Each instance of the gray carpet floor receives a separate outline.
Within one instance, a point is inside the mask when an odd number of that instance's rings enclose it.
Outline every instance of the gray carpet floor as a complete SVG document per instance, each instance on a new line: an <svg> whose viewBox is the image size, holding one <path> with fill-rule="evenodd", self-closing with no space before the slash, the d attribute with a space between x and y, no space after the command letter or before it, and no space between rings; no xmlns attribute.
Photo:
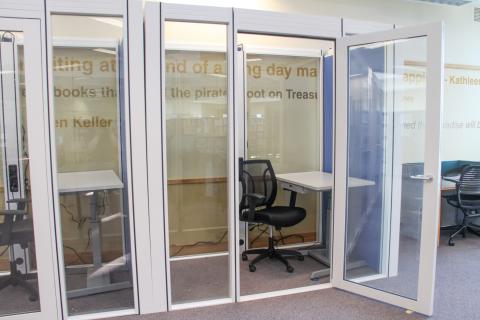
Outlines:
<svg viewBox="0 0 480 320"><path fill-rule="evenodd" d="M130 308L134 308L133 288L127 289L69 299L68 306L70 315L74 315L88 313L94 310L103 311ZM17 314L40 311L40 306L39 300L32 302L28 300L28 295L24 289L19 286L9 286L0 291L0 317L4 315ZM67 275L67 287L70 289L84 288L86 281L86 274ZM113 282L121 282L128 280L128 275L124 272L115 272L111 274ZM28 281L36 287L36 279Z"/></svg>
<svg viewBox="0 0 480 320"><path fill-rule="evenodd" d="M453 319L472 320L480 319L480 297L478 293L480 286L480 273L478 272L480 263L480 239L470 234L466 239L458 238L455 247L447 247L445 235L442 237L437 258L437 276L436 281L434 315L430 318L416 314L408 314L402 309L336 289L331 289L240 303L146 315L138 316L129 316L114 318L114 320L200 320L267 319L290 320L294 319L351 320L363 320L386 319L390 320L403 319L413 320L418 319L449 320Z"/></svg>
<svg viewBox="0 0 480 320"><path fill-rule="evenodd" d="M117 320L171 320L194 319L204 320L229 319L347 319L351 320L390 319L427 319L419 314L406 314L405 310L335 289L327 289L318 291L241 303L147 315L113 318ZM480 263L480 239L470 234L466 239L458 238L455 247L447 247L446 238L442 237L437 259L437 273L434 316L430 319L439 320L456 319L469 320L480 319L480 298L478 294L480 286L480 273L478 272ZM314 261L305 260L304 269L295 263L296 272L289 277L282 266L275 264L268 267L259 263L256 273L242 272L241 276L246 281L241 290L246 293L257 293L272 289L279 289L312 283L307 277L311 269L318 267ZM130 289L71 300L69 305L70 311L80 312L96 308L115 309L131 302L132 293ZM38 308L38 303L29 302L21 288L10 287L0 291L0 316L20 310L30 310ZM217 274L219 281L211 281L209 289L219 294L224 290L224 275ZM178 300L190 293L189 299L198 298L199 292L178 291ZM280 275L285 281L275 281L280 283L277 288L272 287L271 281ZM172 268L172 272L185 272L190 268L186 266L179 269ZM197 273L203 270L196 268L192 275L200 278ZM278 268L278 272L267 272L271 267ZM255 278L260 276L265 277L262 282ZM208 263L219 263L212 260ZM177 282L178 288L183 285Z"/></svg>
<svg viewBox="0 0 480 320"><path fill-rule="evenodd" d="M172 278L172 299L173 303L182 303L219 298L223 298L228 297L229 292L228 283L229 278L228 271L228 256L217 256L186 260L173 260L170 265ZM284 265L280 261L267 259L258 263L256 272L250 272L248 268L249 261L242 261L240 270L241 294L246 295L301 287L328 282L330 278L326 277L315 281L310 281L310 274L314 271L320 270L326 267L309 257L305 257L305 261L299 261L295 259L289 259L290 264L295 268L294 273L287 273ZM251 255L249 258L250 262L255 256Z"/></svg>

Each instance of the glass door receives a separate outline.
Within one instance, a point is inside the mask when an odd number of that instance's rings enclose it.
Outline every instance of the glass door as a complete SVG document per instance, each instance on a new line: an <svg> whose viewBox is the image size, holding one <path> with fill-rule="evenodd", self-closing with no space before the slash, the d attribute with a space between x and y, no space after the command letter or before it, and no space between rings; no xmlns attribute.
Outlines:
<svg viewBox="0 0 480 320"><path fill-rule="evenodd" d="M0 134L1 140L0 157L0 168L3 173L0 182L0 250L0 317L11 319L55 318L59 307L55 284L53 242L53 216L49 193L46 133L47 108L43 88L41 33L40 21L33 19L18 19L0 18Z"/></svg>
<svg viewBox="0 0 480 320"><path fill-rule="evenodd" d="M343 38L337 41L336 140L334 206L333 276L332 283L336 287L428 315L432 315L435 272L439 196L440 151L439 147L443 86L443 25L439 23Z"/></svg>
<svg viewBox="0 0 480 320"><path fill-rule="evenodd" d="M146 95L148 166L152 241L155 245L155 254L164 253L168 307L171 310L233 301L234 285L233 225L234 199L234 152L232 70L231 9L170 4L164 4L148 3L146 9ZM162 263L158 263L154 269L161 270ZM159 236L163 230L166 236Z"/></svg>
<svg viewBox="0 0 480 320"><path fill-rule="evenodd" d="M255 162L269 161L276 178L276 193L272 198L274 210L288 210L289 206L305 210L305 218L286 227L248 218L246 209L242 207L239 214L240 261L239 265L240 291L242 297L309 287L330 282L328 261L322 259L329 250L328 225L330 206L331 185L321 189L311 188L302 189L292 181L286 182L285 178L294 175L310 176L331 175L329 168L332 157L331 151L324 148L331 143L332 132L327 130L324 121L328 121L328 114L332 105L324 102L324 90L333 80L333 75L324 70L324 64L333 53L334 41L287 36L245 33L239 32L237 36L237 50L239 71L243 76L243 118L239 136L243 140L240 146L240 153L243 158L243 175L255 176ZM276 259L263 259L271 256L262 254L271 251L282 256ZM257 212L263 208L258 205ZM286 267L283 257L290 268Z"/></svg>

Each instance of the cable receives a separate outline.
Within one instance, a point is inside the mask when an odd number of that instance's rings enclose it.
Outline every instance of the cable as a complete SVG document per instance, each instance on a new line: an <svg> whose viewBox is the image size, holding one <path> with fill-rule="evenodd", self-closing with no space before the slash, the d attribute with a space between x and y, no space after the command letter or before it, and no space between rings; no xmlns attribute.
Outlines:
<svg viewBox="0 0 480 320"><path fill-rule="evenodd" d="M77 228L80 229L89 218L84 217L79 220L76 219L73 213L64 203L60 203L61 206L70 217L73 222L77 224Z"/></svg>
<svg viewBox="0 0 480 320"><path fill-rule="evenodd" d="M260 229L260 225L257 225L257 229L259 229L260 231L260 233L250 242L249 247L253 247L253 244L264 234L268 231L268 227L266 227L262 230L263 229ZM251 231L254 229L250 230Z"/></svg>
<svg viewBox="0 0 480 320"><path fill-rule="evenodd" d="M88 250L89 246L90 248L91 238L91 233L92 229L90 227L87 232L88 238L86 246L84 250L84 251Z"/></svg>
<svg viewBox="0 0 480 320"><path fill-rule="evenodd" d="M283 245L287 244L285 243L285 239L292 238L292 237L296 237L300 238L302 243L306 242L305 241L305 239L303 235L299 234L293 234L285 236L284 237L280 230L278 230L279 234L280 234L280 238L276 240L275 239L275 244L277 244L280 242L282 242Z"/></svg>
<svg viewBox="0 0 480 320"><path fill-rule="evenodd" d="M210 241L199 241L193 244L185 245L181 246L175 253L171 255L171 257L175 257L176 256L187 247L193 247L202 244L211 244L213 245L220 244L225 237L228 233L228 231L225 231L221 238L217 241L216 242Z"/></svg>
<svg viewBox="0 0 480 320"><path fill-rule="evenodd" d="M77 250L72 247L65 245L63 245L63 247L72 251L77 257L79 261L83 264L88 264L85 261L78 252Z"/></svg>
<svg viewBox="0 0 480 320"><path fill-rule="evenodd" d="M2 256L8 251L9 247L10 246L6 246L6 247L0 254L0 256Z"/></svg>

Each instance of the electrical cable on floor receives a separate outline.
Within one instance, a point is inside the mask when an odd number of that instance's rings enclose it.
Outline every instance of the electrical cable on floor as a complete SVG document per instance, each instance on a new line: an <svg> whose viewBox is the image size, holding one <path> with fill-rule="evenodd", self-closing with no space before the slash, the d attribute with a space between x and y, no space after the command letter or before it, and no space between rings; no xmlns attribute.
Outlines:
<svg viewBox="0 0 480 320"><path fill-rule="evenodd" d="M199 241L193 244L185 245L181 246L175 253L171 255L171 257L175 257L176 256L187 247L194 247L201 244L207 244L216 245L221 243L228 233L228 231L225 231L221 238L217 241L216 242L212 241Z"/></svg>
<svg viewBox="0 0 480 320"><path fill-rule="evenodd" d="M6 247L0 254L0 256L2 256L8 251L9 247L10 246L6 246Z"/></svg>
<svg viewBox="0 0 480 320"><path fill-rule="evenodd" d="M89 218L85 217L80 218L80 220L75 219L75 217L73 213L64 203L60 203L61 206L64 210L70 217L71 221L72 221L77 224L77 228L80 229L88 219Z"/></svg>
<svg viewBox="0 0 480 320"><path fill-rule="evenodd" d="M303 235L299 234L293 234L285 236L284 237L280 230L278 230L280 237L279 239L274 240L276 246L280 241L284 245L286 244L284 240L293 237L299 237L302 241L300 242L305 243L305 239ZM251 241L250 241L249 245L250 249L256 241L258 241L261 236L267 232L269 228L267 227L263 229L260 229L260 225L258 224L248 229L250 230L248 231L253 231L255 228L259 229L260 233L256 235L256 237Z"/></svg>
<svg viewBox="0 0 480 320"><path fill-rule="evenodd" d="M259 225L257 225L257 229L261 232L249 243L249 247L253 247L253 245L263 234L267 233L267 232L269 228L267 227L266 227L262 230ZM250 231L252 231L251 229Z"/></svg>
<svg viewBox="0 0 480 320"><path fill-rule="evenodd" d="M78 259L81 263L86 265L87 263L85 261L78 252L77 250L72 247L65 245L63 245L63 247L70 250L76 255Z"/></svg>
<svg viewBox="0 0 480 320"><path fill-rule="evenodd" d="M286 245L285 240L286 239L294 237L296 237L300 238L302 243L305 243L305 239L303 235L299 234L292 234L285 236L284 237L280 230L278 230L279 234L280 234L280 238L276 240L275 239L275 244L279 244L277 243L282 242L283 245Z"/></svg>
<svg viewBox="0 0 480 320"><path fill-rule="evenodd" d="M88 238L86 246L84 250L85 251L87 251L90 246L91 240L91 233L92 229L90 227L87 232Z"/></svg>

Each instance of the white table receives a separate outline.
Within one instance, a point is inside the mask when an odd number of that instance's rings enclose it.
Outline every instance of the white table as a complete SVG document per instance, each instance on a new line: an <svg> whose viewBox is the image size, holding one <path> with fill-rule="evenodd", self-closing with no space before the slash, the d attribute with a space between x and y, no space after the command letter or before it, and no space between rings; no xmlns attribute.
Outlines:
<svg viewBox="0 0 480 320"><path fill-rule="evenodd" d="M131 286L130 282L111 283L110 274L111 267L104 267L102 260L102 248L101 219L98 215L97 208L97 193L112 190L118 190L123 189L124 185L120 179L113 170L99 170L97 171L67 172L58 174L58 189L60 194L76 193L85 192L90 193L90 217L91 239L93 262L93 266L88 269L86 288L71 290L67 292L67 296L71 298L123 289Z"/></svg>
<svg viewBox="0 0 480 320"><path fill-rule="evenodd" d="M330 191L333 189L333 174L320 171L313 171L311 172L303 172L279 174L276 175L277 180L282 183L282 188L291 191L290 198L290 206L295 206L297 193L317 192ZM330 268L329 248L326 245L325 248L309 250L308 253L311 257ZM357 178L350 177L348 180L348 187L351 188L374 186L376 182ZM329 275L330 271L329 269L312 272L310 279L316 279ZM322 222L322 229L323 231L327 223L327 218L324 213L321 220ZM325 245L327 238L327 233L322 231L322 243ZM353 268L358 266L354 263L350 263L348 267ZM328 197L325 201L329 201Z"/></svg>
<svg viewBox="0 0 480 320"><path fill-rule="evenodd" d="M456 175L452 176L448 176L442 177L441 184L441 190L442 192L456 190L456 185L460 178L460 175Z"/></svg>

